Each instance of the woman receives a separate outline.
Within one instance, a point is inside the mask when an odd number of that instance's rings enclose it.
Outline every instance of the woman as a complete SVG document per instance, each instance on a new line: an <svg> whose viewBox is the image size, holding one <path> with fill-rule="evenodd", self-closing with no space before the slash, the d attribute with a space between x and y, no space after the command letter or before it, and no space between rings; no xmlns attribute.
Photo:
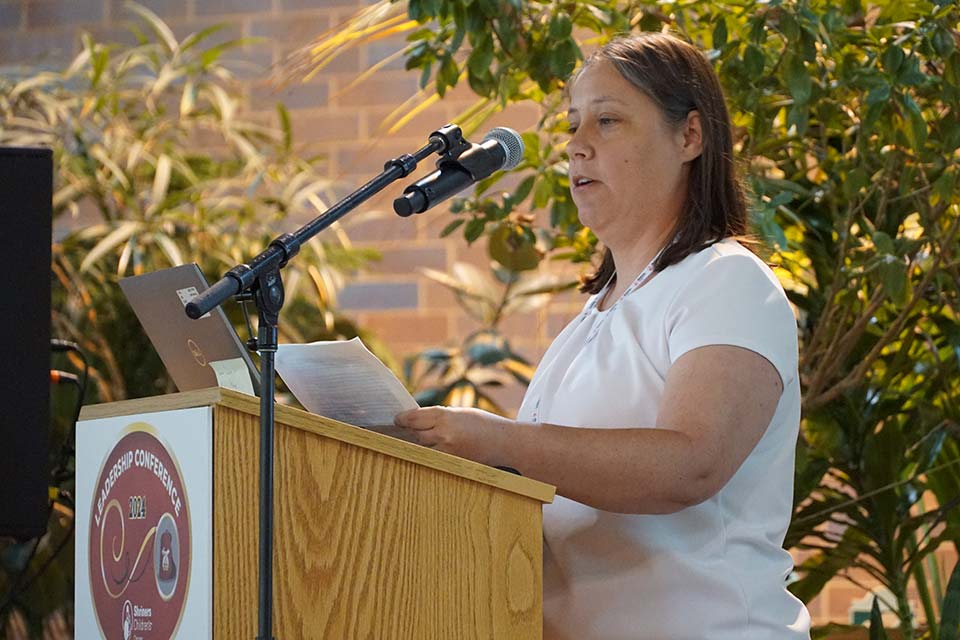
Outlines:
<svg viewBox="0 0 960 640"><path fill-rule="evenodd" d="M559 497L544 509L544 626L546 638L808 639L810 619L802 604L784 589L792 558L780 547L791 515L793 462L800 410L795 319L773 272L735 239L746 232L746 206L734 173L729 119L718 80L702 54L690 45L664 34L648 34L613 41L591 57L569 85L570 137L567 148L572 195L582 220L606 246L602 266L584 285L593 296L549 348L529 387L516 422L477 410L435 407L399 414L396 424L413 430L422 444L488 464L515 468L525 475L557 486Z"/></svg>

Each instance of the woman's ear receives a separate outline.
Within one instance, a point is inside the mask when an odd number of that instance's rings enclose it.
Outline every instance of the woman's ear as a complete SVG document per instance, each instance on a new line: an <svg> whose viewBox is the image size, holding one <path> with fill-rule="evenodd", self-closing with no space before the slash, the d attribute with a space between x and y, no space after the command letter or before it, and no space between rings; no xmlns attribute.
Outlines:
<svg viewBox="0 0 960 640"><path fill-rule="evenodd" d="M701 120L700 113L696 110L692 110L688 114L685 122L681 124L681 130L683 138L681 152L685 161L692 161L701 155L703 148L703 142Z"/></svg>

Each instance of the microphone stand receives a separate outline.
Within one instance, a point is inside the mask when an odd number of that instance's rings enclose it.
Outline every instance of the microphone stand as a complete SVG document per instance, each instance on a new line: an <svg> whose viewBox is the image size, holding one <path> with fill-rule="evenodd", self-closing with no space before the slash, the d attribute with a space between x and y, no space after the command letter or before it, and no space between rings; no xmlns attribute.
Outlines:
<svg viewBox="0 0 960 640"><path fill-rule="evenodd" d="M458 126L449 124L430 134L428 144L412 154L405 154L386 163L383 172L293 233L284 234L273 240L265 250L248 263L234 266L217 282L186 305L186 314L193 319L199 318L232 296L240 300L253 300L257 306L259 320L257 342L251 349L259 351L261 358L259 525L258 628L257 640L272 640L273 478L275 415L275 356L278 345L278 322L284 299L284 291L280 271L299 250L300 246L391 183L410 174L424 158L436 152L447 158L455 158L470 147Z"/></svg>

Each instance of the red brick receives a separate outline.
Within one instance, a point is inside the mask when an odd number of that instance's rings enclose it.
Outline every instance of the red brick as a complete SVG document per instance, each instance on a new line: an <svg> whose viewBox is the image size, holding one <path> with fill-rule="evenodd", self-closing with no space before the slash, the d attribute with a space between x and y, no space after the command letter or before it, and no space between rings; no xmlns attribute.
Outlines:
<svg viewBox="0 0 960 640"><path fill-rule="evenodd" d="M346 107L369 106L380 106L384 104L399 105L415 94L419 88L415 75L408 72L398 73L394 71L376 74L353 87L347 88L353 77L348 75L338 76L337 90L332 99L335 104Z"/></svg>
<svg viewBox="0 0 960 640"><path fill-rule="evenodd" d="M580 311L551 312L549 312L545 329L548 338L551 339L557 336Z"/></svg>
<svg viewBox="0 0 960 640"><path fill-rule="evenodd" d="M0 40L0 61L7 62L21 62L53 64L69 61L78 49L79 41L74 35L72 31L54 30L52 31L19 31L5 33Z"/></svg>
<svg viewBox="0 0 960 640"><path fill-rule="evenodd" d="M384 209L377 211L365 205L344 219L344 227L349 237L356 242L371 242L395 240L412 240L416 233L415 227L409 220L398 217L392 210L388 211Z"/></svg>
<svg viewBox="0 0 960 640"><path fill-rule="evenodd" d="M443 271L447 269L447 251L442 245L433 245L435 246L390 248L377 247L380 251L382 257L380 261L370 262L369 270L374 273L381 273L402 276L415 276L421 278L416 271L421 268L428 268Z"/></svg>
<svg viewBox="0 0 960 640"><path fill-rule="evenodd" d="M138 0L138 3L151 10L161 18L165 20L186 18L187 12L187 4L186 0ZM131 12L124 8L126 0L110 0L109 8L110 12L109 16L111 20L124 20L131 18Z"/></svg>
<svg viewBox="0 0 960 640"><path fill-rule="evenodd" d="M5 30L19 28L23 23L23 17L22 4L19 2L2 2L0 5L0 29Z"/></svg>
<svg viewBox="0 0 960 640"><path fill-rule="evenodd" d="M271 86L268 82L259 83L251 89L251 107L255 110L274 110L279 102L289 110L317 110L326 108L329 96L329 87L323 81L313 81L305 84L296 82L282 87ZM310 127L318 132L331 134L338 137L326 139L352 139L358 132L357 117L352 115L328 116L334 124L325 124L323 120L314 120L310 122ZM298 124L301 128L305 122L298 117ZM335 123L342 123L346 126L341 130Z"/></svg>
<svg viewBox="0 0 960 640"><path fill-rule="evenodd" d="M396 136L421 140L426 144L430 133L438 129L448 123L447 110L441 107L442 105L434 105L418 114L393 133L387 133L392 125L396 123L396 116L389 123L384 121L398 106L394 104L386 104L380 107L372 107L366 110L367 131L373 136ZM437 157L427 158L421 166L431 168Z"/></svg>
<svg viewBox="0 0 960 640"><path fill-rule="evenodd" d="M501 387L485 387L484 392L490 396L503 410L506 416L511 419L515 419L523 398L526 391L526 386L516 381Z"/></svg>
<svg viewBox="0 0 960 640"><path fill-rule="evenodd" d="M402 140L388 137L378 139L352 142L339 148L337 152L337 160L340 171L346 175L357 175L366 176L368 180L383 170L384 163L406 153L412 153L427 141L406 139ZM402 192L404 185L411 183L428 173L433 167L424 161L416 173L405 182L399 180L395 189L391 190L390 202ZM360 114L355 112L358 118Z"/></svg>
<svg viewBox="0 0 960 640"><path fill-rule="evenodd" d="M540 323L536 313L509 315L501 321L498 327L499 331L512 342L514 337L532 340L536 340L540 332ZM469 316L464 316L457 319L456 326L458 334L464 337L484 327L481 323Z"/></svg>
<svg viewBox="0 0 960 640"><path fill-rule="evenodd" d="M424 277L421 283L420 290L421 294L420 307L427 309L444 309L448 310L459 309L460 306L454 293L448 288L438 283L432 281Z"/></svg>
<svg viewBox="0 0 960 640"><path fill-rule="evenodd" d="M27 28L67 26L95 23L103 20L104 0L70 0L66 2L59 0L32 0L26 3Z"/></svg>
<svg viewBox="0 0 960 640"><path fill-rule="evenodd" d="M182 41L191 35L208 28L215 26L219 29L208 35L196 46L202 50L227 42L244 38L243 25L235 19L200 18L187 21L173 21L169 25L178 41ZM228 60L238 49L232 49L224 52L219 60Z"/></svg>
<svg viewBox="0 0 960 640"><path fill-rule="evenodd" d="M417 284L413 282L354 282L347 285L338 295L338 303L341 308L349 310L411 309L416 309L418 302L418 293Z"/></svg>
<svg viewBox="0 0 960 640"><path fill-rule="evenodd" d="M528 102L508 106L506 110L495 114L482 124L481 131L487 131L495 127L507 127L522 132L535 129L541 114L540 106Z"/></svg>
<svg viewBox="0 0 960 640"><path fill-rule="evenodd" d="M226 53L221 60L224 67L228 69L239 81L261 81L270 73L274 63L274 57L272 47L268 46L251 44L242 48L234 49Z"/></svg>
<svg viewBox="0 0 960 640"><path fill-rule="evenodd" d="M359 316L360 325L372 331L389 345L400 343L421 343L425 345L439 345L448 339L448 325L446 315L441 313L419 313L415 311L393 311L377 313L365 313Z"/></svg>
<svg viewBox="0 0 960 640"><path fill-rule="evenodd" d="M194 5L194 9L197 15L209 16L212 15L222 15L240 13L257 13L263 11L264 5L263 0L198 0Z"/></svg>
<svg viewBox="0 0 960 640"><path fill-rule="evenodd" d="M405 55L395 56L397 51L402 51L408 43L402 38L393 37L372 42L366 46L366 61L367 67L371 67L389 57L394 56L391 61L379 69L384 71L395 70L405 70L405 65L406 59Z"/></svg>
<svg viewBox="0 0 960 640"><path fill-rule="evenodd" d="M355 7L359 8L367 4L361 0L280 0L280 7L283 11L287 11L314 8L329 8L333 6L346 7Z"/></svg>
<svg viewBox="0 0 960 640"><path fill-rule="evenodd" d="M264 37L269 38L277 44L291 47L305 45L329 29L331 25L329 12L314 11L306 14L284 15L277 17L270 15L261 15L254 18L250 25L250 36L255 37Z"/></svg>
<svg viewBox="0 0 960 640"><path fill-rule="evenodd" d="M352 113L325 113L321 114L293 113L293 128L296 141L303 143L323 143L335 141L352 141L359 135L360 124L358 114Z"/></svg>

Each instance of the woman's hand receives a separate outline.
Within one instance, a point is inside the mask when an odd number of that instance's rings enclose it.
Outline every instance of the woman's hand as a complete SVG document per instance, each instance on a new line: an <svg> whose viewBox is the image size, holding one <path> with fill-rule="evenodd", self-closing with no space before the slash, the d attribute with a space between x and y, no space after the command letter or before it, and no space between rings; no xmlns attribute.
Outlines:
<svg viewBox="0 0 960 640"><path fill-rule="evenodd" d="M416 409L398 414L394 419L395 425L412 431L420 444L448 453L493 466L502 463L502 455L513 421L479 409L437 406Z"/></svg>

